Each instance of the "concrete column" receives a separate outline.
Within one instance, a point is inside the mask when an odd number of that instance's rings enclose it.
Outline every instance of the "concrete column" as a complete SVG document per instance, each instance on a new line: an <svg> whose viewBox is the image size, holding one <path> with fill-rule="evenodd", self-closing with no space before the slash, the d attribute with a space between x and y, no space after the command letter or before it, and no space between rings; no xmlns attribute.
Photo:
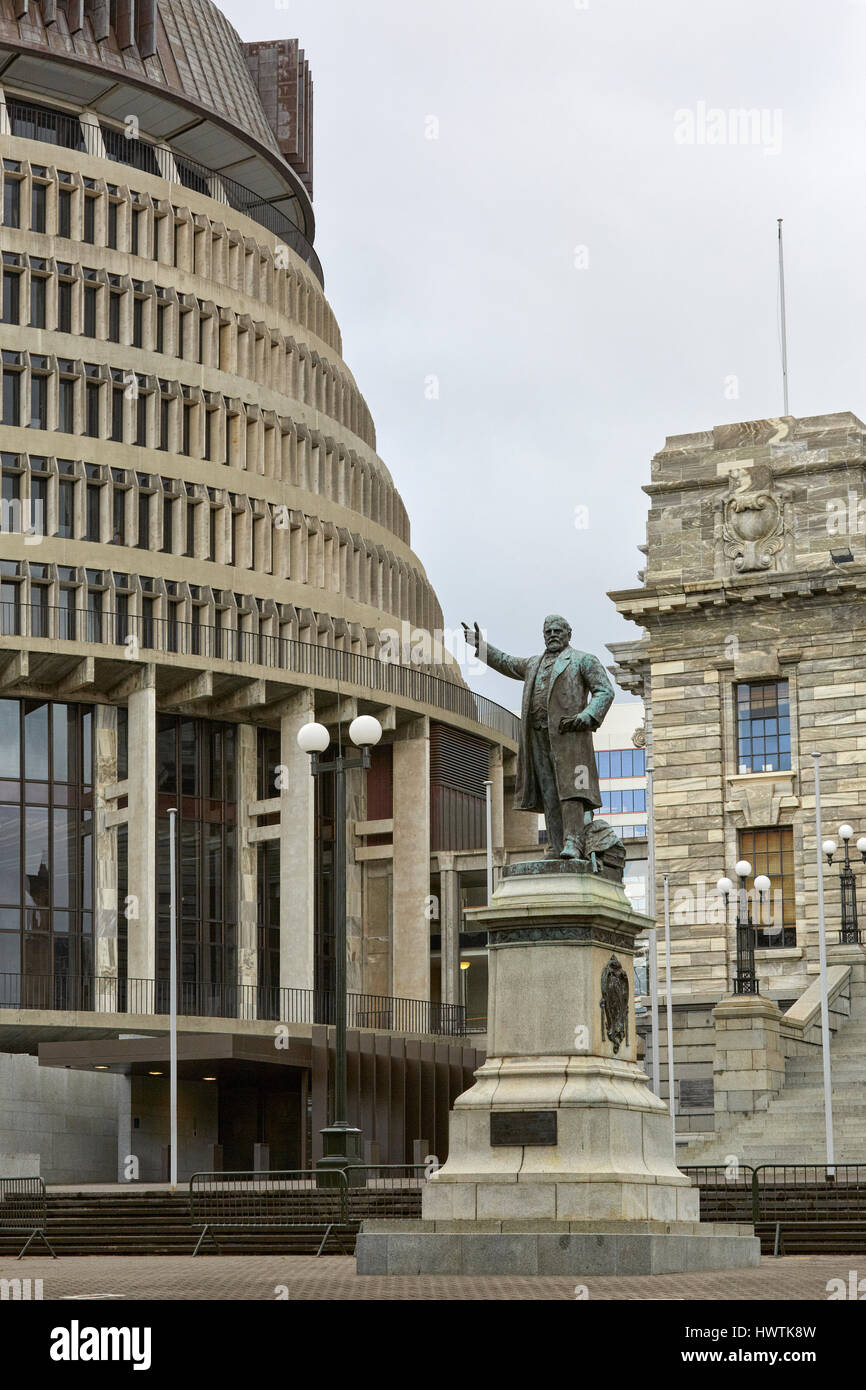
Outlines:
<svg viewBox="0 0 866 1390"><path fill-rule="evenodd" d="M438 855L440 874L439 922L441 946L441 998L443 1003L460 1004L459 955L460 907L459 876L454 865L454 855L440 851Z"/></svg>
<svg viewBox="0 0 866 1390"><path fill-rule="evenodd" d="M509 789L504 796L504 844L507 849L523 849L531 847L538 847L539 816L537 812L529 812L515 809L513 805L513 790Z"/></svg>
<svg viewBox="0 0 866 1390"><path fill-rule="evenodd" d="M105 827L106 813L110 808L104 793L117 782L117 707L112 705L96 705L94 713L95 808L93 849L95 869L94 972L97 979L117 979L118 908L117 893L117 830ZM114 987L105 986L109 993Z"/></svg>
<svg viewBox="0 0 866 1390"><path fill-rule="evenodd" d="M132 979L155 980L156 945L156 698L153 667L148 667L143 674L141 688L130 695L128 703L128 736L130 753L128 861L128 892L132 900L128 925L128 976Z"/></svg>
<svg viewBox="0 0 866 1390"><path fill-rule="evenodd" d="M98 158L107 158L104 138L99 123L98 115L90 110L83 110L80 116L80 122L87 153Z"/></svg>
<svg viewBox="0 0 866 1390"><path fill-rule="evenodd" d="M244 724L237 727L238 766L237 771L238 796L237 849L238 945L238 985L255 987L258 982L257 860L258 853L256 844L250 844L248 834L254 823L248 808L258 797L258 735L254 726ZM254 988L241 990L240 1016L248 1018L256 1018Z"/></svg>
<svg viewBox="0 0 866 1390"><path fill-rule="evenodd" d="M167 147L156 146L154 150L155 159L161 176L169 182L181 183L173 153Z"/></svg>
<svg viewBox="0 0 866 1390"><path fill-rule="evenodd" d="M491 782L491 812L492 844L494 849L502 848L505 843L505 812L503 750L501 746L492 746L489 752L489 778Z"/></svg>
<svg viewBox="0 0 866 1390"><path fill-rule="evenodd" d="M118 1096L117 1111L117 1182L129 1182L139 1175L136 1170L136 1156L133 1149L132 1110L132 1078L121 1074L117 1079L117 1092Z"/></svg>
<svg viewBox="0 0 866 1390"><path fill-rule="evenodd" d="M297 745L297 734L301 726L316 719L313 692L304 691L284 709L281 719L281 761L284 771L282 775L280 837L280 983L283 988L314 988L315 885L315 790L309 758Z"/></svg>
<svg viewBox="0 0 866 1390"><path fill-rule="evenodd" d="M429 721L425 717L398 731L393 747L393 894L392 989L395 996L420 999L430 999L429 940L430 926L425 907L430 890L430 822Z"/></svg>
<svg viewBox="0 0 866 1390"><path fill-rule="evenodd" d="M715 1033L713 1061L715 1110L717 1118L724 1114L749 1113L766 1109L772 1098L783 1088L785 1077L785 1058L780 1032L781 1012L775 1003L760 996L730 996L720 1001L713 1010Z"/></svg>
<svg viewBox="0 0 866 1390"><path fill-rule="evenodd" d="M229 200L224 181L218 174L213 174L208 179L208 189L210 197L228 206Z"/></svg>

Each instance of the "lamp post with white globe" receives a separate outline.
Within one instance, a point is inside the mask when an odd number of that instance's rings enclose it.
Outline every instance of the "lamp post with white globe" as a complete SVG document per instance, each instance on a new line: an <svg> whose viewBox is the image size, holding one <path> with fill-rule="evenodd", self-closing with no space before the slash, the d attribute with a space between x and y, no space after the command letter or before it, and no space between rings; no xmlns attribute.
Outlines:
<svg viewBox="0 0 866 1390"><path fill-rule="evenodd" d="M738 995L755 995L759 993L755 962L755 939L748 894L745 880L752 875L752 864L742 859L734 867L738 879L736 933L736 972L734 982L734 993ZM771 882L767 875L758 875L753 882L761 903L770 890ZM724 900L727 915L729 896L735 887L729 877L718 879L717 888Z"/></svg>
<svg viewBox="0 0 866 1390"><path fill-rule="evenodd" d="M854 835L854 830L848 823L838 827L838 835L844 846L844 861L840 868L841 910L841 923L840 942L844 944L859 944L860 940L856 893L856 883L850 856L850 843ZM822 849L827 858L828 864L832 864L837 845L835 839L829 838L823 841ZM861 856L861 862L866 862L866 837L862 836L856 840L856 847Z"/></svg>
<svg viewBox="0 0 866 1390"><path fill-rule="evenodd" d="M314 722L305 725L298 731L297 740L300 749L311 756L311 775L318 776L333 772L335 776L335 800L333 866L333 892L335 923L335 1006L334 1010L335 1042L334 1108L332 1124L322 1130L323 1156L316 1166L323 1171L343 1170L362 1163L361 1131L347 1123L347 993L346 886L346 797L345 774L350 768L370 768L370 748L379 742L382 732L380 722L371 715L360 715L350 723L349 735L353 745L360 750L360 757L346 757L339 741L336 755L325 761L322 757L330 743L330 734L324 725Z"/></svg>

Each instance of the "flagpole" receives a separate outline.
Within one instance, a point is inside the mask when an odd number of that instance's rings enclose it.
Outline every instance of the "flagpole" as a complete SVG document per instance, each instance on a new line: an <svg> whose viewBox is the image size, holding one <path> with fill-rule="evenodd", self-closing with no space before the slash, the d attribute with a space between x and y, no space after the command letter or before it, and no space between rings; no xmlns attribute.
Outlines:
<svg viewBox="0 0 866 1390"><path fill-rule="evenodd" d="M786 315L783 249L782 218L777 218L778 232L778 255L781 319L781 341L784 407L782 412L786 418L789 414Z"/></svg>

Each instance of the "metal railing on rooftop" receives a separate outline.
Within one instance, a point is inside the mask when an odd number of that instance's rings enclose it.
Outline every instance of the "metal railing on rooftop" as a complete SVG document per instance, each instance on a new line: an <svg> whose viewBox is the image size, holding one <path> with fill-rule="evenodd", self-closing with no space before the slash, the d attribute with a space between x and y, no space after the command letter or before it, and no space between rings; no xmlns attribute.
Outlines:
<svg viewBox="0 0 866 1390"><path fill-rule="evenodd" d="M282 240L309 266L320 282L324 283L321 263L311 243L295 223L267 200L234 179L166 146L127 137L124 132L105 125L99 125L107 158L164 179L174 166L181 185L225 203L233 209L250 217ZM78 117L28 105L7 96L6 105L12 136L49 143L83 153L87 150L82 125Z"/></svg>
<svg viewBox="0 0 866 1390"><path fill-rule="evenodd" d="M122 647L126 657L132 648L173 654L190 655L270 668L336 681L364 689L372 695L403 697L467 719L517 742L520 720L515 714L472 690L419 669L368 656L273 635L164 618L19 603L7 600L0 604L0 636L24 636Z"/></svg>
<svg viewBox="0 0 866 1390"><path fill-rule="evenodd" d="M169 980L0 972L0 1008L144 1015L169 1014ZM190 981L178 981L178 1011L182 1016L332 1025L335 1019L335 992L327 990ZM349 992L347 996L348 1028L404 1033L462 1037L467 1033L463 1006L416 999Z"/></svg>

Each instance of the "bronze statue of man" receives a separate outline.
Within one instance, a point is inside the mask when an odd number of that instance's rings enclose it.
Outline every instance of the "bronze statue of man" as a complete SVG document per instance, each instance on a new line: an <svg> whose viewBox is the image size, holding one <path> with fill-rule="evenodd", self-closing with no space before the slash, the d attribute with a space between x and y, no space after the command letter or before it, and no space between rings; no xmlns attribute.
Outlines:
<svg viewBox="0 0 866 1390"><path fill-rule="evenodd" d="M472 631L463 623L466 640L492 670L524 682L514 807L518 809L544 812L549 842L548 856L584 860L586 826L602 803L591 733L600 726L615 696L611 683L598 658L570 647L571 627L564 617L552 614L545 619L543 630L545 650L542 656L515 658L486 643L476 622Z"/></svg>

